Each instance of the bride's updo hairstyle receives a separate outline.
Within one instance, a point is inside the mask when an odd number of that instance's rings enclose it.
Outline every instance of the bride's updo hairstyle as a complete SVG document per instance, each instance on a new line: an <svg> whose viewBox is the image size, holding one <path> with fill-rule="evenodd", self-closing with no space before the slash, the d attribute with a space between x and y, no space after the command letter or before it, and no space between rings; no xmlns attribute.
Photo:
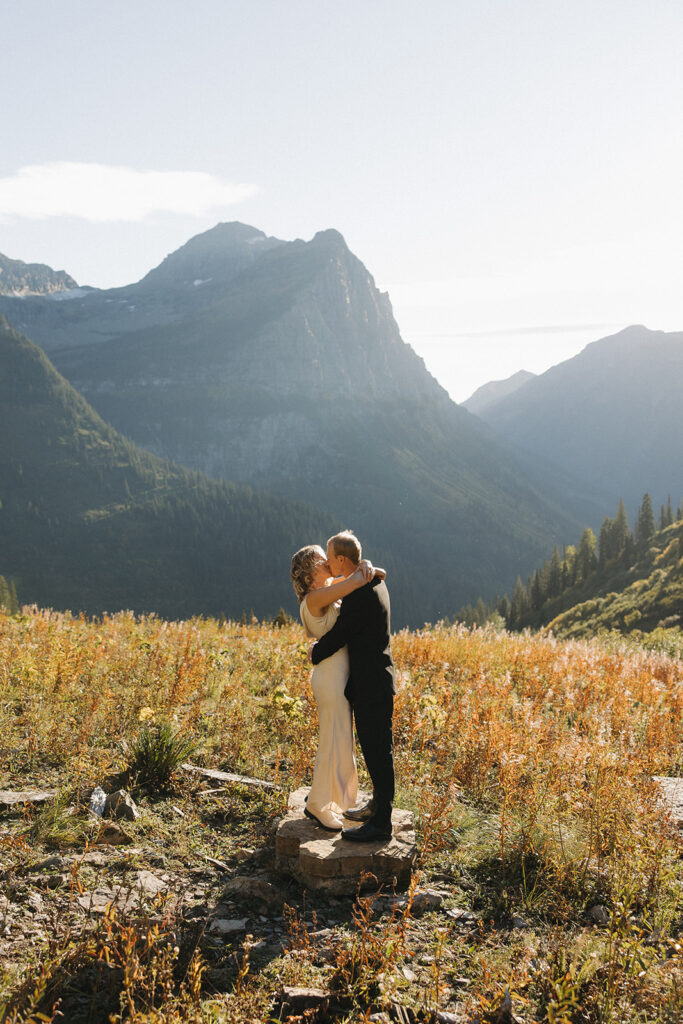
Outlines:
<svg viewBox="0 0 683 1024"><path fill-rule="evenodd" d="M311 588L313 576L317 565L317 558L324 554L319 545L308 545L297 551L292 558L291 564L290 575L298 600L300 604Z"/></svg>

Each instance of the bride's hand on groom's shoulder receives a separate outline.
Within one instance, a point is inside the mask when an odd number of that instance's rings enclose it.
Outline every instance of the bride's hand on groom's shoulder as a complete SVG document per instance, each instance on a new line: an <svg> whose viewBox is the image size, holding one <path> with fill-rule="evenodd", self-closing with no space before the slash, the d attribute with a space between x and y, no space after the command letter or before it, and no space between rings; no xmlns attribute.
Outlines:
<svg viewBox="0 0 683 1024"><path fill-rule="evenodd" d="M367 582L373 578L375 570L371 562L367 559L362 559L359 564L359 569L364 580Z"/></svg>
<svg viewBox="0 0 683 1024"><path fill-rule="evenodd" d="M379 577L382 581L386 578L387 572L382 568L376 567L367 559L363 559L359 564L359 568L362 574L364 581L368 582L375 577Z"/></svg>

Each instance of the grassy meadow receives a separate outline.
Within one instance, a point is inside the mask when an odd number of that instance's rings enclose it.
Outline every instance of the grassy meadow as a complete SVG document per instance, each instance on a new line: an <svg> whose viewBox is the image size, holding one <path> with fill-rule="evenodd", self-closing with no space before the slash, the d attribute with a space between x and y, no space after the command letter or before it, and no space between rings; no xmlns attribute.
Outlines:
<svg viewBox="0 0 683 1024"><path fill-rule="evenodd" d="M93 620L28 608L14 617L0 610L0 790L57 789L54 803L0 810L0 1021L231 1022L287 1019L277 1000L282 985L314 985L330 993L329 1006L292 1015L295 1020L403 1019L437 1020L437 1010L465 1022L679 1022L683 1017L683 879L680 836L664 814L652 776L682 775L683 660L663 652L609 640L559 641L552 637L440 626L397 633L392 641L400 684L393 718L399 804L416 814L421 852L414 885L440 893L440 907L411 914L412 891L398 908L385 898L333 898L307 893L274 870L274 830L290 791L310 781L315 756L317 723L302 629L298 626L197 620L174 622L122 613ZM275 782L273 791L217 785L178 771L164 787L132 771L134 750L164 722L193 742L192 762ZM132 791L141 819L123 825L125 843L101 844L103 824L87 811L90 790L107 779ZM262 902L226 891L233 876L258 878L276 894ZM166 888L140 898L132 912L120 898L150 869ZM248 919L236 936L216 936L208 922L223 902L223 917ZM118 897L103 914L87 913L83 897L112 885Z"/></svg>

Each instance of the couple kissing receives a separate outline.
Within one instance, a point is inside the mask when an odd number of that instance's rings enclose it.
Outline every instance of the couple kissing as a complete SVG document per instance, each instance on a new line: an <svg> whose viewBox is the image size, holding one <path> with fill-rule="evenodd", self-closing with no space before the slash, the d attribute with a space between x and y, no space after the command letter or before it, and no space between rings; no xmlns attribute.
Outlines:
<svg viewBox="0 0 683 1024"><path fill-rule="evenodd" d="M310 680L319 711L319 741L312 783L304 813L326 831L340 832L343 839L362 843L390 839L394 784L392 724L395 676L390 646L390 603L384 572L362 558L361 544L350 530L331 536L325 551L318 545L309 545L296 552L291 562L291 578L300 606L300 615L308 637L316 641L309 649L309 658L314 666ZM358 783L353 738L353 721L373 788L372 800L356 808ZM345 828L344 818L363 825Z"/></svg>

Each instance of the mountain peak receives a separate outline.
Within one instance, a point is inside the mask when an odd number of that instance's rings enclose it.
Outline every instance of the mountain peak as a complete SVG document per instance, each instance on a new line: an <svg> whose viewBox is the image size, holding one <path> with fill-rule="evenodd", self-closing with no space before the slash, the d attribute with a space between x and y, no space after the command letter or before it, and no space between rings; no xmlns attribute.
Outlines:
<svg viewBox="0 0 683 1024"><path fill-rule="evenodd" d="M201 284L211 281L224 283L251 264L266 251L283 244L279 239L266 236L262 230L237 221L219 223L212 228L195 236L164 259L161 264L148 273L138 284L173 287Z"/></svg>
<svg viewBox="0 0 683 1024"><path fill-rule="evenodd" d="M339 246L348 249L346 242L342 234L337 230L332 228L317 231L312 240L312 243L324 243Z"/></svg>
<svg viewBox="0 0 683 1024"><path fill-rule="evenodd" d="M78 287L77 282L64 271L55 271L47 265L38 263L26 263L21 260L14 260L0 253L0 295L15 297L21 297L41 295L48 295L69 290Z"/></svg>

